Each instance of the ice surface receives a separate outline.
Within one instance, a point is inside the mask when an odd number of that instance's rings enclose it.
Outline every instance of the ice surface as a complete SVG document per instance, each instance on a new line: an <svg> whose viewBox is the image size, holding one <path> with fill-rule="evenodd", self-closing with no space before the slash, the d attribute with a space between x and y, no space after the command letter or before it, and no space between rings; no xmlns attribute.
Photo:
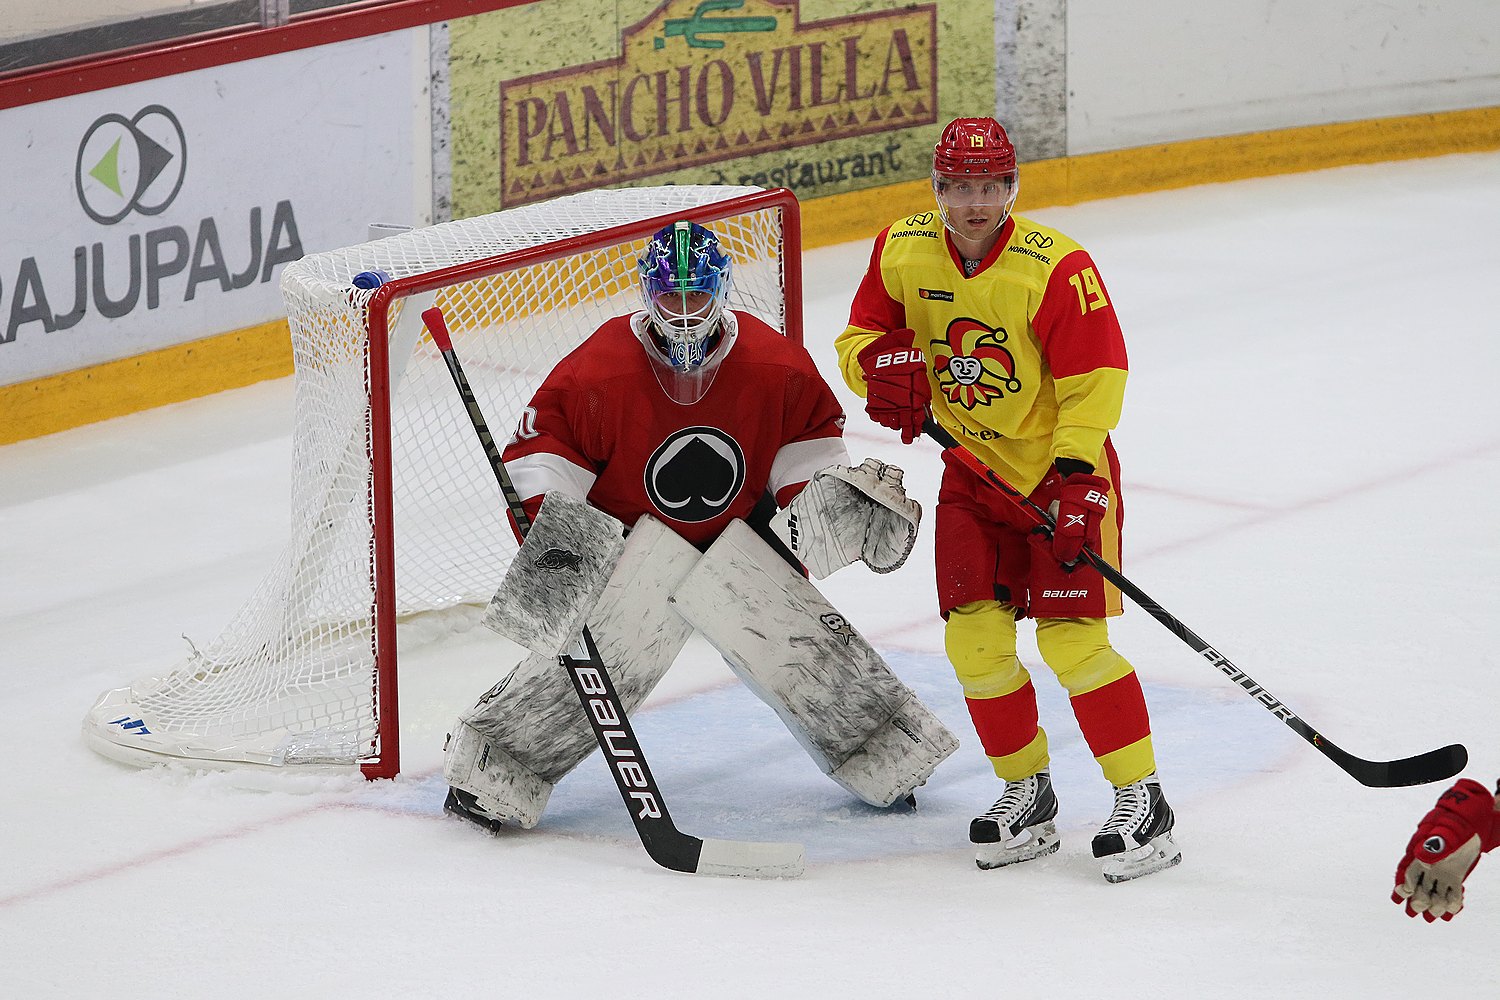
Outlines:
<svg viewBox="0 0 1500 1000"><path fill-rule="evenodd" d="M0 995L19 997L774 997L1387 998L1424 988L1475 997L1499 996L1500 861L1470 877L1470 906L1450 925L1410 921L1387 901L1392 871L1410 832L1442 787L1367 790L1337 769L1136 608L1112 626L1116 645L1140 670L1150 704L1164 787L1177 813L1183 865L1135 883L1106 885L1087 846L1110 797L1025 629L1022 656L1036 671L1061 805L1062 851L1020 868L978 872L966 844L967 819L998 796L946 663L932 597L930 535L892 576L845 569L821 586L965 742L919 794L919 811L882 813L858 804L817 773L767 709L741 689L702 641L694 640L636 724L679 827L702 836L806 842L809 868L802 880L766 883L686 877L655 868L640 849L606 773L593 758L560 785L539 828L494 839L441 815L440 743L454 714L491 683L511 650L484 629L407 651L403 663L404 776L394 782L318 781L251 792L219 774L130 771L85 749L78 724L97 693L177 660L184 644L217 635L281 548L286 533L291 384L282 380L0 448L0 681L8 746L0 829ZM1391 758L1462 740L1482 781L1500 776L1500 669L1494 596L1500 589L1500 331L1493 306L1500 263L1500 154L1477 154L1240 182L1035 212L1092 251L1125 326L1132 371L1118 444L1126 479L1127 575L1330 738L1362 757ZM938 464L932 445L905 447L868 420L837 378L831 347L869 253L864 241L807 254L809 347L850 408L850 452L897 461L917 499L933 502Z"/></svg>

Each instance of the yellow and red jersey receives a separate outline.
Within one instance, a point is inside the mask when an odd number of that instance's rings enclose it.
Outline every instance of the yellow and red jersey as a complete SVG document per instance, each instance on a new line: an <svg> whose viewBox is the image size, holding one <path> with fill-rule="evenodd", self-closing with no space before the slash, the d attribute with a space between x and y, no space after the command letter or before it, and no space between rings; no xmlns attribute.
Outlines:
<svg viewBox="0 0 1500 1000"><path fill-rule="evenodd" d="M1113 305L1087 251L1062 233L1019 216L1008 218L992 251L969 276L937 213L925 212L895 222L876 238L870 265L853 302L848 328L835 339L844 379L862 396L867 391L857 355L882 333L909 326L915 333L915 344L927 354L934 418L1012 485L1029 494L1057 457L1075 458L1099 467L1107 434L1119 421L1128 367L1123 338Z"/></svg>

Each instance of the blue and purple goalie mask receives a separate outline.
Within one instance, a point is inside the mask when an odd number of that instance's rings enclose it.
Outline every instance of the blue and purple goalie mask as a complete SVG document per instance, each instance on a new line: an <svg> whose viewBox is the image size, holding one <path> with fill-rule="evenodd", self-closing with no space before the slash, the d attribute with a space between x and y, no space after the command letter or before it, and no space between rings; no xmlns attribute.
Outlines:
<svg viewBox="0 0 1500 1000"><path fill-rule="evenodd" d="M721 318L729 294L731 261L712 232L697 224L681 220L655 233L639 262L645 308L651 322L654 343L672 369L687 373L706 364L722 338Z"/></svg>

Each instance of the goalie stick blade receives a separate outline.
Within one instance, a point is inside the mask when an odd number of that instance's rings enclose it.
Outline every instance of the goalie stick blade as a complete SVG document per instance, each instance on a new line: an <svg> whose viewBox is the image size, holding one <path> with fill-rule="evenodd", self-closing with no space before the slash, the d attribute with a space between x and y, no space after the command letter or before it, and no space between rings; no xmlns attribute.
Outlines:
<svg viewBox="0 0 1500 1000"><path fill-rule="evenodd" d="M771 842L749 842L708 839L703 841L695 872L700 875L758 878L789 878L801 876L804 872L804 850L800 844Z"/></svg>
<svg viewBox="0 0 1500 1000"><path fill-rule="evenodd" d="M772 842L754 842L699 838L677 830L666 816L642 825L641 838L649 857L661 867L687 874L755 878L792 878L804 874L804 850L801 844Z"/></svg>
<svg viewBox="0 0 1500 1000"><path fill-rule="evenodd" d="M1468 757L1466 748L1460 744L1454 744L1411 757L1390 761L1369 761L1351 755L1319 736L1315 736L1313 742L1322 752L1358 781L1369 787L1401 787L1433 783L1453 777L1467 767Z"/></svg>

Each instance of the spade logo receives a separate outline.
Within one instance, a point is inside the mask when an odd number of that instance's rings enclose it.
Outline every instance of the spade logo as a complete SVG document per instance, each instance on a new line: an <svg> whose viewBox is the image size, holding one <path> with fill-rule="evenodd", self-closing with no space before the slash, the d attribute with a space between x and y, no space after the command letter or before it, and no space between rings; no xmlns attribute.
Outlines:
<svg viewBox="0 0 1500 1000"><path fill-rule="evenodd" d="M727 510L744 485L746 466L743 450L735 439L717 427L695 426L672 433L651 455L644 470L644 488L652 504L666 517L680 522L697 523L710 520Z"/></svg>

